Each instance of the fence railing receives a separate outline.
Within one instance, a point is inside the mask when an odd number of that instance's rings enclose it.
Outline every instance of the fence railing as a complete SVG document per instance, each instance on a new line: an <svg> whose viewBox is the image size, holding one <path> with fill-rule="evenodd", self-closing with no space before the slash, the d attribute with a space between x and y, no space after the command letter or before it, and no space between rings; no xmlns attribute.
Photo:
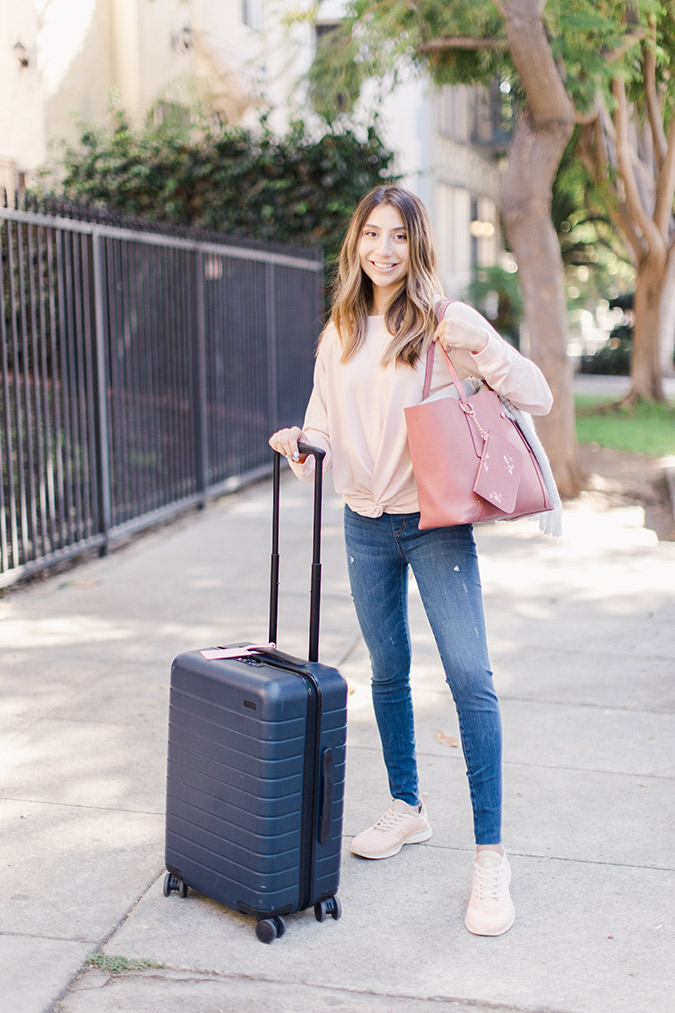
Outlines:
<svg viewBox="0 0 675 1013"><path fill-rule="evenodd" d="M300 421L311 385L312 357L323 307L321 258L313 252L252 244L121 227L0 207L0 586L94 547L104 551L114 539L157 522L262 475L271 466L267 437L279 425Z"/></svg>

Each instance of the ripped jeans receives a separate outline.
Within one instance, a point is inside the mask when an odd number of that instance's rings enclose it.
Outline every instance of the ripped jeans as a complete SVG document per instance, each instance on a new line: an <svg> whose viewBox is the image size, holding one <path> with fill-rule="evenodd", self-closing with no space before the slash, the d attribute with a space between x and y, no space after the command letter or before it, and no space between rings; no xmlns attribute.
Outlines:
<svg viewBox="0 0 675 1013"><path fill-rule="evenodd" d="M419 801L413 710L410 684L411 648L408 618L408 565L412 569L456 706L473 810L476 844L493 844L501 842L501 719L488 656L476 547L470 525L422 530L418 528L419 514L385 514L378 518L364 517L345 506L345 535L351 589L358 620L371 659L373 704L392 796L415 806Z"/></svg>

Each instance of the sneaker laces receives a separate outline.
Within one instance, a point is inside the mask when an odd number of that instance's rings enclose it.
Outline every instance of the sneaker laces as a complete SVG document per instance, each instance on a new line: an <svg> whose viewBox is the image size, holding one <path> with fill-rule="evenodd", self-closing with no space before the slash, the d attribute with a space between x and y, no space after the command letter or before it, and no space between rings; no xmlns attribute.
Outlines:
<svg viewBox="0 0 675 1013"><path fill-rule="evenodd" d="M383 830L389 830L402 820L411 815L421 815L411 807L409 807L410 813L396 807L396 802L374 825L372 829ZM401 805L407 805L403 801Z"/></svg>
<svg viewBox="0 0 675 1013"><path fill-rule="evenodd" d="M406 814L392 807L375 823L373 829L382 830L387 830L394 826L404 818L405 818Z"/></svg>
<svg viewBox="0 0 675 1013"><path fill-rule="evenodd" d="M501 859L499 864L491 863L486 866L476 863L477 883L476 882L478 896L479 900L489 900L498 901L500 893L502 875L504 868L504 863Z"/></svg>

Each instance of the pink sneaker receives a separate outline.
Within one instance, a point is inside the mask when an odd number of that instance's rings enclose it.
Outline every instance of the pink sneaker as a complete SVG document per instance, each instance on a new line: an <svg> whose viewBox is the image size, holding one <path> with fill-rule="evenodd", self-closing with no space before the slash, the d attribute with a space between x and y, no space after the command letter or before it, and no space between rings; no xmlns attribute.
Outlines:
<svg viewBox="0 0 675 1013"><path fill-rule="evenodd" d="M515 919L515 910L509 891L511 875L510 865L506 856L494 851L485 850L477 852L474 863L472 892L465 919L466 929L475 934L489 936L501 935L510 929Z"/></svg>
<svg viewBox="0 0 675 1013"><path fill-rule="evenodd" d="M380 859L391 857L397 854L405 844L417 843L428 840L433 834L428 820L424 800L419 811L402 800L395 799L390 809L372 826L355 837L351 846L351 852L363 858Z"/></svg>

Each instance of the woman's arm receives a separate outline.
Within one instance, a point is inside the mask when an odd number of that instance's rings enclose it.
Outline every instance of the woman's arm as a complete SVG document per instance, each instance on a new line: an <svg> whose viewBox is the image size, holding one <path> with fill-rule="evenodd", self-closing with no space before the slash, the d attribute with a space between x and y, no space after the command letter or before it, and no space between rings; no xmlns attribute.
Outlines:
<svg viewBox="0 0 675 1013"><path fill-rule="evenodd" d="M314 471L314 457L300 456L297 443L303 442L316 446L325 451L323 466L324 473L330 470L332 460L331 456L326 403L326 369L325 342L322 342L315 366L313 387L307 408L302 429L296 426L279 430L270 437L269 445L287 458L293 471L301 480L312 480Z"/></svg>
<svg viewBox="0 0 675 1013"><path fill-rule="evenodd" d="M447 308L434 336L451 356L460 376L476 375L482 378L495 390L506 397L522 410L537 415L545 415L550 411L553 401L551 392L541 370L530 360L521 355L515 348L502 339L485 318L473 308L464 303L452 302Z"/></svg>

